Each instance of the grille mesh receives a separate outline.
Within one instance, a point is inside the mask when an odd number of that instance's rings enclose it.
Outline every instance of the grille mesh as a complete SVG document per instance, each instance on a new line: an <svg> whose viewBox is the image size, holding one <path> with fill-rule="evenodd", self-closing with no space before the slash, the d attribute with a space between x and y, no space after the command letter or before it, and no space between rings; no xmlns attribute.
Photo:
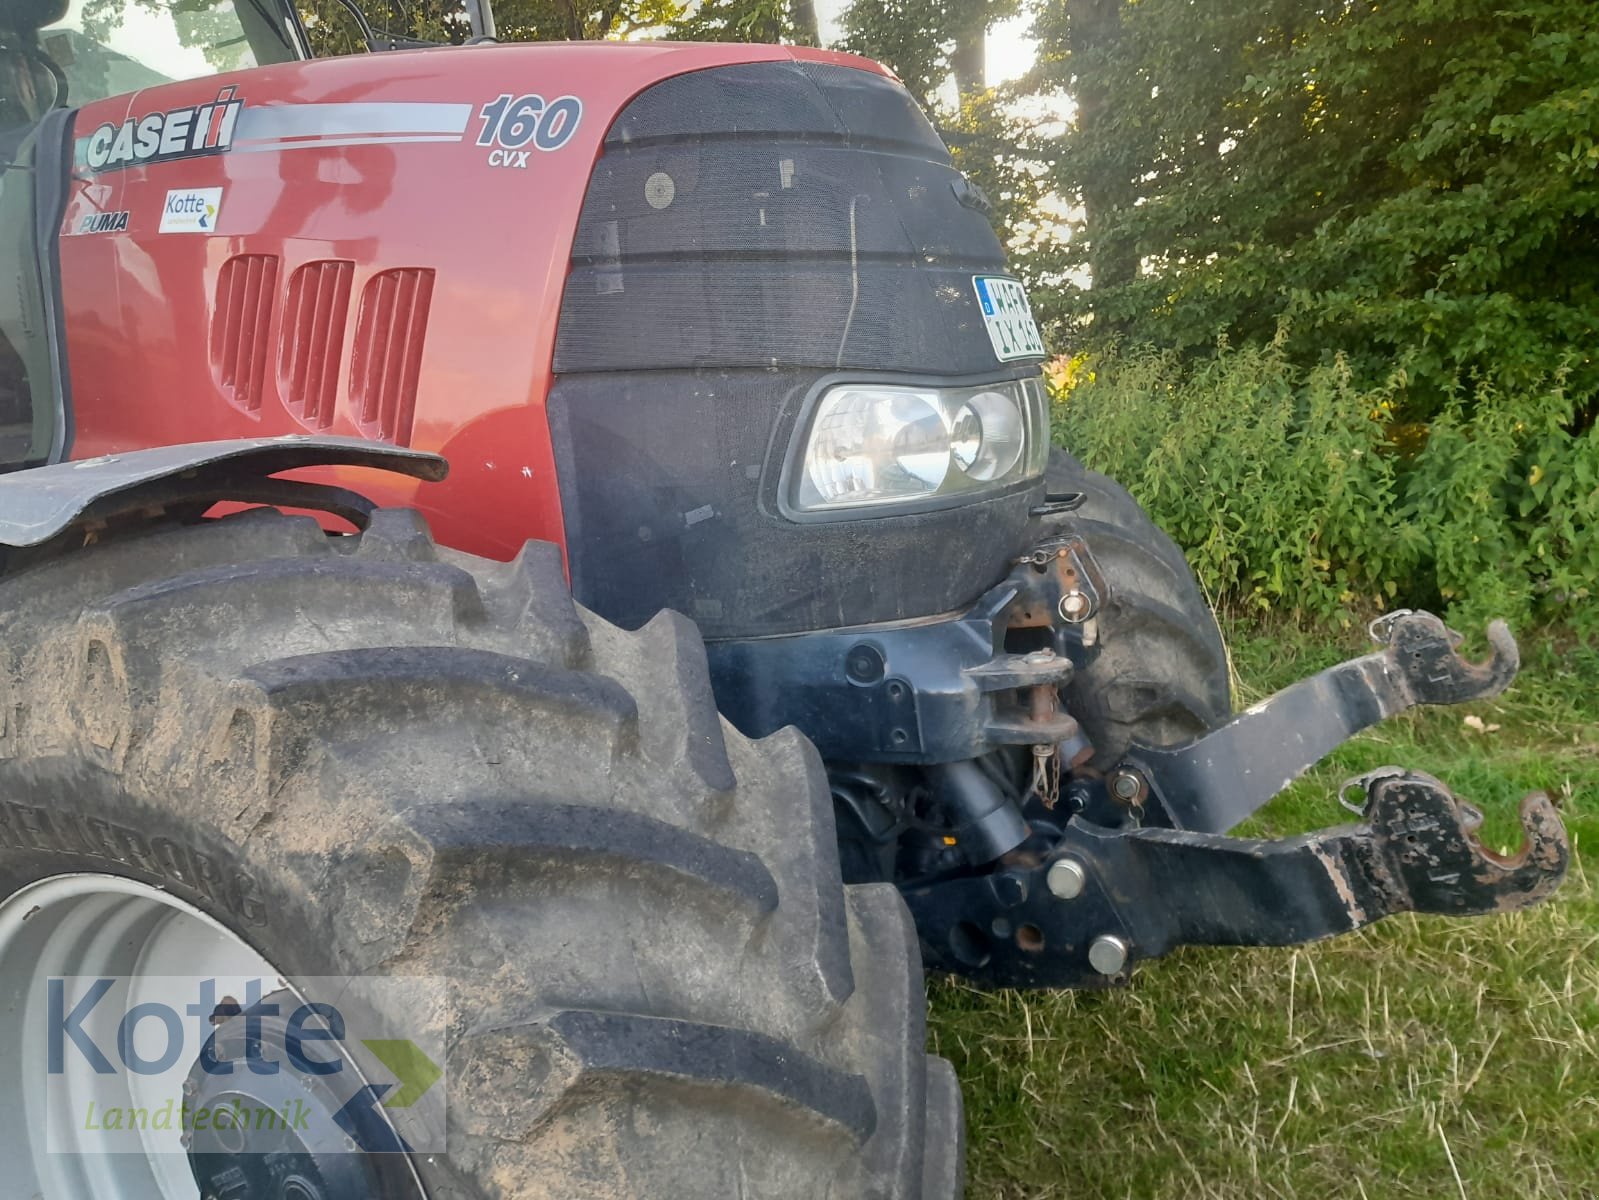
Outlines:
<svg viewBox="0 0 1599 1200"><path fill-rule="evenodd" d="M971 281L974 274L1005 272L1003 251L986 219L959 199L963 181L940 140L903 88L871 72L825 65L764 63L690 73L658 84L633 101L611 128L586 194L563 303L555 359L558 373L753 367L857 368L957 375L991 369L995 361Z"/></svg>
<svg viewBox="0 0 1599 1200"><path fill-rule="evenodd" d="M637 628L664 607L688 613L709 640L771 635L960 611L1004 573L1044 489L1039 484L924 513L800 524L780 520L777 488L810 395L830 378L940 377L973 383L1034 373L1034 367L998 364L978 305L972 275L1006 272L1001 245L983 215L963 203L964 184L935 132L903 89L880 75L847 67L788 62L718 68L676 76L642 92L613 123L587 189L563 298L548 408L574 592L581 603L612 621Z"/></svg>

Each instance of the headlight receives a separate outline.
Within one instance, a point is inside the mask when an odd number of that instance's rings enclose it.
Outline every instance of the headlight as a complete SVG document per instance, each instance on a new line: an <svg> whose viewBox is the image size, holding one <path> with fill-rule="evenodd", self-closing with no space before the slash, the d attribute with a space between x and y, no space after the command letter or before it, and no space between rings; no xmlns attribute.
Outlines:
<svg viewBox="0 0 1599 1200"><path fill-rule="evenodd" d="M985 391L969 399L956 414L952 426L952 454L958 466L973 479L985 482L1000 479L1012 471L1021 458L1026 440L1024 410L1009 396L999 391Z"/></svg>
<svg viewBox="0 0 1599 1200"><path fill-rule="evenodd" d="M1041 381L1037 376L995 384L957 388L856 384L834 385L819 398L789 474L789 505L801 513L912 503L1022 482L1042 474L1048 451L1048 407Z"/></svg>

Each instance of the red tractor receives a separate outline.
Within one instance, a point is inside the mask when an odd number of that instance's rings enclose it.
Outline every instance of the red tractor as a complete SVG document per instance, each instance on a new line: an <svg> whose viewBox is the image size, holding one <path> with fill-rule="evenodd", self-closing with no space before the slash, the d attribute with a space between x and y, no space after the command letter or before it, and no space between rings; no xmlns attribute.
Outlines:
<svg viewBox="0 0 1599 1200"><path fill-rule="evenodd" d="M890 73L845 54L770 45L496 44L487 8L472 3L468 44L310 60L305 27L284 0L0 0L0 831L0 1051L8 1196L57 1200L364 1200L369 1197L953 1197L961 1191L963 1118L951 1068L925 1055L922 963L993 986L1107 987L1180 944L1289 944L1353 930L1397 911L1495 912L1538 901L1565 871L1566 835L1543 796L1523 803L1528 845L1508 860L1477 844L1478 815L1430 778L1395 769L1363 780L1357 821L1278 842L1228 832L1349 735L1405 707L1492 696L1517 670L1515 642L1496 624L1488 663L1468 664L1436 617L1398 612L1373 627L1378 648L1233 716L1223 640L1182 555L1120 487L1051 447L1039 332L974 188ZM363 1020L436 1026L432 1052L404 1031L360 1039L336 1008L357 997ZM397 1002L377 982L440 981L433 999Z"/></svg>

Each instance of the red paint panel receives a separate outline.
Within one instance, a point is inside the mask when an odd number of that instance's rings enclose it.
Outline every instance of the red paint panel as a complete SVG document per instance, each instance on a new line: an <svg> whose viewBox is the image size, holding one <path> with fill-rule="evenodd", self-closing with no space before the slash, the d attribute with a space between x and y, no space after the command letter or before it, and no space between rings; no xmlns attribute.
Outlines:
<svg viewBox="0 0 1599 1200"><path fill-rule="evenodd" d="M600 144L615 115L640 91L675 74L734 63L804 58L882 71L864 59L774 46L550 43L366 55L273 67L167 85L84 107L75 121L77 138L146 114L214 104L225 87L242 103L226 149L95 173L80 165L72 182L60 250L75 434L71 454L79 458L149 446L317 429L352 436L398 436L450 458L451 478L433 485L348 469L323 474L386 503L414 504L427 515L441 541L468 551L509 559L527 538L565 540L546 411L556 324L578 212ZM517 131L506 117L499 144L477 144L492 121L483 111L501 96L581 100L582 115L558 149L504 150ZM160 233L168 192L222 188L214 230ZM75 236L89 213L128 211L126 232ZM258 283L227 264L241 256L258 265ZM411 281L386 298L386 279L396 270ZM370 296L375 306L371 334L357 329ZM323 292L329 261L338 261L337 288ZM338 301L346 270L350 303Z"/></svg>

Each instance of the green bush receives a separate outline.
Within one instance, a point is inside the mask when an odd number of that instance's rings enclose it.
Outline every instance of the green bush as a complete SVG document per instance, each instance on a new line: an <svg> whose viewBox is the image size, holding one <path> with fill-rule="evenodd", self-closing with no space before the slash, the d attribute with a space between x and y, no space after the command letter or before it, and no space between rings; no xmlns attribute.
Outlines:
<svg viewBox="0 0 1599 1200"><path fill-rule="evenodd" d="M1222 605L1353 623L1376 611L1401 606L1441 608L1465 628L1499 615L1516 624L1557 620L1585 633L1599 631L1591 592L1599 578L1599 433L1572 432L1578 416L1559 373L1514 396L1487 385L1455 395L1428 427L1398 424L1406 380L1399 370L1380 388L1361 388L1342 359L1306 370L1290 364L1279 341L1263 348L1222 349L1196 364L1157 352L1110 354L1056 364L1055 439L1095 468L1120 479L1184 548L1214 599Z"/></svg>

